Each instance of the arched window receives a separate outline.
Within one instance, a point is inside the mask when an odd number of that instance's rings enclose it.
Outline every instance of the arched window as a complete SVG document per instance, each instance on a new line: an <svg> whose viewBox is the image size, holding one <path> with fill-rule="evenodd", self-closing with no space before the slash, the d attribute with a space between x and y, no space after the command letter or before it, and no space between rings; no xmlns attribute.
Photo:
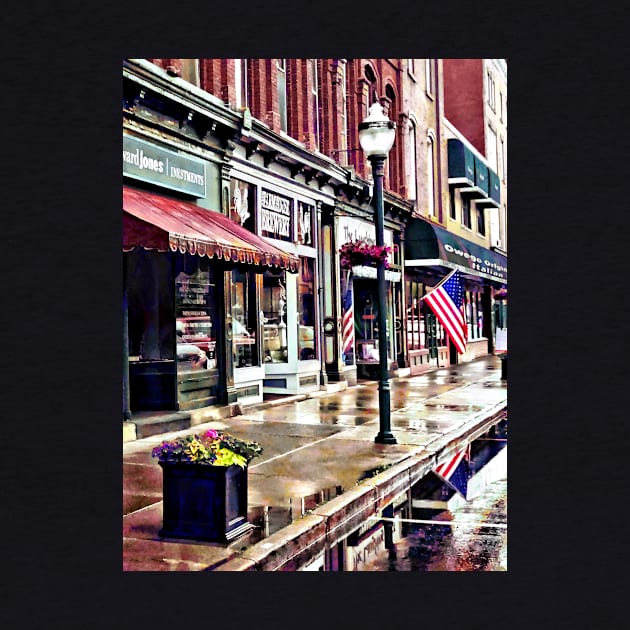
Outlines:
<svg viewBox="0 0 630 630"><path fill-rule="evenodd" d="M410 120L408 130L408 138L406 154L407 162L407 167L406 171L407 181L406 185L407 189L407 198L413 200L417 199L417 178L416 174L417 168L416 150L417 136L415 121Z"/></svg>
<svg viewBox="0 0 630 630"><path fill-rule="evenodd" d="M235 92L236 108L249 107L248 96L247 65L247 59L235 59Z"/></svg>
<svg viewBox="0 0 630 630"><path fill-rule="evenodd" d="M277 93L280 122L280 130L287 133L287 100L286 77L286 59L277 59L276 62L277 84Z"/></svg>
<svg viewBox="0 0 630 630"><path fill-rule="evenodd" d="M428 134L427 139L427 214L430 216L435 216L435 178L434 163L435 153L434 140L432 136Z"/></svg>
<svg viewBox="0 0 630 630"><path fill-rule="evenodd" d="M368 99L367 99L365 115L367 116L369 113L369 108L372 104L378 100L377 83L376 76L374 72L370 66L366 64L364 71L366 79L369 85L368 92Z"/></svg>

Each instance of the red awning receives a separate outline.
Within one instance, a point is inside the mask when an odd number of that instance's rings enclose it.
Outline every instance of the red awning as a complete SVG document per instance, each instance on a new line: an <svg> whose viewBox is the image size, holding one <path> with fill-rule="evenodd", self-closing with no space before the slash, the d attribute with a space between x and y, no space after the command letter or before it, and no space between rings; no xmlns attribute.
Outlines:
<svg viewBox="0 0 630 630"><path fill-rule="evenodd" d="M276 267L292 272L298 272L299 258L282 251L221 213L205 209L188 202L173 199L123 186L123 251L129 251L137 247L161 251L169 251L194 254L231 262L266 267Z"/></svg>

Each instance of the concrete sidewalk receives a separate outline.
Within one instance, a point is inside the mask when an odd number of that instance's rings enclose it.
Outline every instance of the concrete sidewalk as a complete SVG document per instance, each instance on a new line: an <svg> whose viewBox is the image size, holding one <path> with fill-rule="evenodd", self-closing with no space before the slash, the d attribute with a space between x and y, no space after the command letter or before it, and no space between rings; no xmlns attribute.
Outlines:
<svg viewBox="0 0 630 630"><path fill-rule="evenodd" d="M376 381L362 381L356 386L339 392L246 409L242 415L205 423L186 430L123 443L123 571L152 570L295 570L351 533L369 517L379 516L392 499L426 475L439 460L484 433L507 413L507 383L500 380L501 368L499 357L487 356L465 365L444 367L421 375L391 380L391 426L399 444L381 445L373 442L378 430L378 393ZM198 432L210 428L223 429L241 438L256 440L263 445L264 453L249 466L248 518L257 528L229 544L224 544L158 538L162 522L162 470L150 454L153 447L173 435Z"/></svg>

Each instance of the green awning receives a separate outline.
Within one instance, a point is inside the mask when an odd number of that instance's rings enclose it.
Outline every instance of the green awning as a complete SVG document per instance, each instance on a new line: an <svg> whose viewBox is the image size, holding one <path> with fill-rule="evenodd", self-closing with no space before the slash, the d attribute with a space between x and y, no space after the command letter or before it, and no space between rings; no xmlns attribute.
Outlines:
<svg viewBox="0 0 630 630"><path fill-rule="evenodd" d="M474 186L475 182L475 160L472 151L461 141L457 139L449 139L447 144L448 154L448 184L454 186Z"/></svg>
<svg viewBox="0 0 630 630"><path fill-rule="evenodd" d="M445 229L432 224L422 219L414 218L410 222L405 231L405 267L442 267L459 270L468 275L481 277L507 284L507 257L499 253L483 247L454 234Z"/></svg>
<svg viewBox="0 0 630 630"><path fill-rule="evenodd" d="M484 199L478 199L476 202L478 207L493 207L500 208L500 181L498 176L492 169L488 168L489 190L489 196Z"/></svg>

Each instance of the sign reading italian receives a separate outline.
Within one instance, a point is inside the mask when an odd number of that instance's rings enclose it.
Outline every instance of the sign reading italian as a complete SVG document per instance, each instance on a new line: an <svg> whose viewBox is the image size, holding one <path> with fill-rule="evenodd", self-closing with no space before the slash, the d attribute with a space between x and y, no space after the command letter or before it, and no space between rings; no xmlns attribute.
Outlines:
<svg viewBox="0 0 630 630"><path fill-rule="evenodd" d="M262 235L279 240L292 241L293 229L293 205L291 199L275 193L262 189L260 200L260 226Z"/></svg>
<svg viewBox="0 0 630 630"><path fill-rule="evenodd" d="M202 198L206 196L206 165L204 161L163 148L131 136L123 135L123 175Z"/></svg>

